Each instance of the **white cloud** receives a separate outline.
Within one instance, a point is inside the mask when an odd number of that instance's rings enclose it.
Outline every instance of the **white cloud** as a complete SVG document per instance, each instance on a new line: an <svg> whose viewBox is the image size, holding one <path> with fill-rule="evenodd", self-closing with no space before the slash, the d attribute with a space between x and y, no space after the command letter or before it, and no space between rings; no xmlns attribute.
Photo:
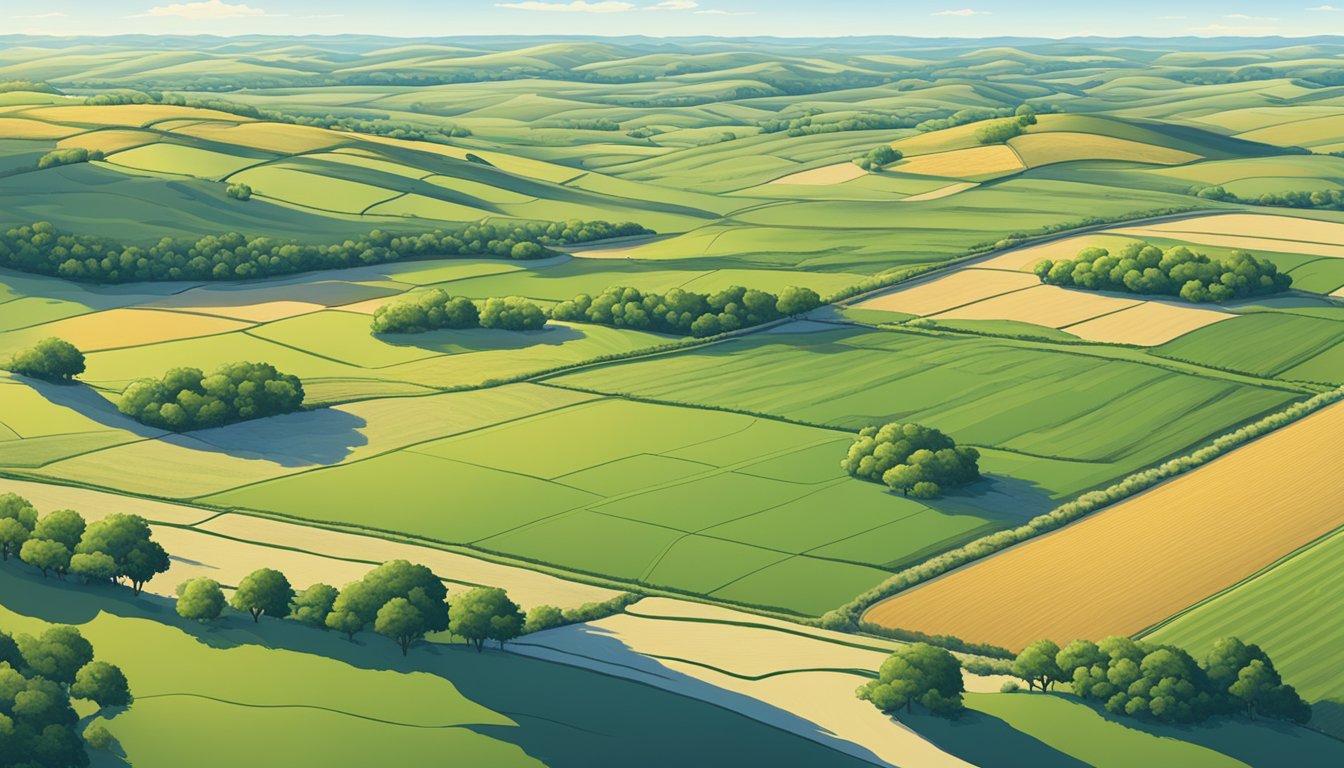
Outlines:
<svg viewBox="0 0 1344 768"><path fill-rule="evenodd" d="M1341 12L1343 9L1329 5L1319 5L1321 6L1309 7L1306 9L1307 11L1322 12Z"/></svg>
<svg viewBox="0 0 1344 768"><path fill-rule="evenodd" d="M698 7L698 3L691 0L665 0L646 7L646 10L658 11L665 10L690 10Z"/></svg>
<svg viewBox="0 0 1344 768"><path fill-rule="evenodd" d="M729 16L744 16L753 15L753 13L748 11L743 11L737 12L718 9L705 9L693 11L695 14Z"/></svg>
<svg viewBox="0 0 1344 768"><path fill-rule="evenodd" d="M1280 20L1276 17L1256 17L1238 13L1236 14L1229 14L1224 16L1225 19L1243 21L1258 21L1263 22L1276 21Z"/></svg>
<svg viewBox="0 0 1344 768"><path fill-rule="evenodd" d="M981 11L969 8L963 8L963 9L934 12L932 15L937 16L944 16L967 17L982 15L990 15L991 12L985 11Z"/></svg>
<svg viewBox="0 0 1344 768"><path fill-rule="evenodd" d="M66 17L68 14L61 12L47 12L49 13L44 13L24 15L18 15L11 17L17 19L41 19Z"/></svg>
<svg viewBox="0 0 1344 768"><path fill-rule="evenodd" d="M1268 35L1273 34L1280 29L1274 26L1237 25L1212 24L1195 28L1189 30L1196 34L1214 36L1234 35L1253 36Z"/></svg>
<svg viewBox="0 0 1344 768"><path fill-rule="evenodd" d="M218 0L205 0L201 2L179 3L154 7L149 10L148 15L159 17L179 17L191 19L211 19L267 15L266 11L243 4L228 4Z"/></svg>
<svg viewBox="0 0 1344 768"><path fill-rule="evenodd" d="M525 0L521 2L497 3L497 7L519 10L551 12L610 13L630 11L636 7L632 3L615 0L599 0L595 2L589 2L585 0L574 0L568 3L558 2L544 2L537 0Z"/></svg>

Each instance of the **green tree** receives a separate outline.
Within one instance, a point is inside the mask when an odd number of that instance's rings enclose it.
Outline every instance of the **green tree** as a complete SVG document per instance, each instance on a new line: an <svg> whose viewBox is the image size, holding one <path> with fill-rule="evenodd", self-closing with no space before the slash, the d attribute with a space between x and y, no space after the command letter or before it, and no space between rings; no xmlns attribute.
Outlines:
<svg viewBox="0 0 1344 768"><path fill-rule="evenodd" d="M177 596L176 611L182 618L199 621L209 621L219 618L225 605L225 596L218 582L202 577L188 580L178 585L176 592Z"/></svg>
<svg viewBox="0 0 1344 768"><path fill-rule="evenodd" d="M149 541L138 546L128 553L124 562L118 564L122 575L130 581L134 594L138 595L146 583L156 575L168 571L172 563L166 551L157 542Z"/></svg>
<svg viewBox="0 0 1344 768"><path fill-rule="evenodd" d="M374 625L375 632L390 638L397 642L404 656L408 654L409 647L412 642L423 637L426 630L426 623L420 611L405 598L398 597L390 600L380 608L377 613Z"/></svg>
<svg viewBox="0 0 1344 768"><path fill-rule="evenodd" d="M557 607L549 605L536 605L527 612L523 630L526 635L565 625L564 613Z"/></svg>
<svg viewBox="0 0 1344 768"><path fill-rule="evenodd" d="M1017 119L1010 119L991 122L978 128L975 132L975 138L982 145L1000 144L1024 133L1023 124Z"/></svg>
<svg viewBox="0 0 1344 768"><path fill-rule="evenodd" d="M58 338L51 337L39 341L34 347L14 353L7 366L7 370L18 374L56 382L68 382L85 370L85 360L83 354L70 343Z"/></svg>
<svg viewBox="0 0 1344 768"><path fill-rule="evenodd" d="M20 521L14 518L0 517L0 559L8 560L11 553L17 554L19 550L28 539L31 533Z"/></svg>
<svg viewBox="0 0 1344 768"><path fill-rule="evenodd" d="M55 571L59 575L63 575L69 567L71 555L69 549L59 542L47 539L39 539L33 538L26 541L20 549L20 559L24 562L37 568L41 571L44 577L51 571Z"/></svg>
<svg viewBox="0 0 1344 768"><path fill-rule="evenodd" d="M120 668L114 665L100 661L91 661L78 670L70 690L71 696L92 701L100 708L129 705L132 700L127 679Z"/></svg>
<svg viewBox="0 0 1344 768"><path fill-rule="evenodd" d="M813 310L821 305L821 299L817 292L809 288L796 286L791 286L785 288L779 295L776 307L779 314L786 316L797 316Z"/></svg>
<svg viewBox="0 0 1344 768"><path fill-rule="evenodd" d="M916 424L890 423L880 428L872 426L861 429L840 466L853 476L862 479L882 482L892 489L920 498L935 498L946 488L967 485L979 479L978 452L973 448L957 445L950 437L935 429Z"/></svg>
<svg viewBox="0 0 1344 768"><path fill-rule="evenodd" d="M1056 659L1061 650L1057 644L1047 639L1032 642L1019 653L1013 664L1013 674L1027 681L1029 690L1038 686L1045 692L1063 676Z"/></svg>
<svg viewBox="0 0 1344 768"><path fill-rule="evenodd" d="M296 595L291 603L290 610L290 618L308 625L327 629L326 620L331 611L339 591L333 586L322 583L315 583Z"/></svg>
<svg viewBox="0 0 1344 768"><path fill-rule="evenodd" d="M238 610L249 612L256 623L262 614L282 618L288 615L290 603L294 596L294 592L287 578L279 571L268 568L261 568L244 577L230 599L230 605Z"/></svg>
<svg viewBox="0 0 1344 768"><path fill-rule="evenodd" d="M111 582L118 576L118 568L111 556L98 552L90 554L76 553L70 559L70 572L83 578L86 583Z"/></svg>
<svg viewBox="0 0 1344 768"><path fill-rule="evenodd" d="M933 713L943 715L955 714L963 708L962 697L964 685L960 662L949 651L924 643L918 643L896 652L881 664L878 678L857 689L858 698L872 702L882 712L892 712L902 708L908 711L917 702Z"/></svg>
<svg viewBox="0 0 1344 768"><path fill-rule="evenodd" d="M25 665L29 669L47 679L65 685L74 683L79 670L93 660L94 652L92 646L75 627L58 625L46 629L41 636L19 635L16 640Z"/></svg>
<svg viewBox="0 0 1344 768"><path fill-rule="evenodd" d="M348 640L353 641L354 635L363 630L367 624L357 612L342 609L330 611L325 620L326 627L346 634Z"/></svg>
<svg viewBox="0 0 1344 768"><path fill-rule="evenodd" d="M136 593L155 575L166 571L170 564L166 554L158 544L152 540L152 531L147 521L140 516L117 513L103 518L88 525L74 551L77 555L104 555L112 559L115 566L114 579L126 578L130 580Z"/></svg>
<svg viewBox="0 0 1344 768"><path fill-rule="evenodd" d="M83 735L84 740L91 748L99 750L111 750L115 743L115 739L105 726L99 723L95 723L86 728Z"/></svg>
<svg viewBox="0 0 1344 768"><path fill-rule="evenodd" d="M231 198L241 201L245 201L250 199L253 193L253 189L248 185L244 183L233 183L226 186L226 195Z"/></svg>
<svg viewBox="0 0 1344 768"><path fill-rule="evenodd" d="M874 172L879 171L888 165L902 159L903 154L888 144L883 144L870 150L862 156L853 161L865 171Z"/></svg>
<svg viewBox="0 0 1344 768"><path fill-rule="evenodd" d="M546 314L539 305L520 297L488 298L480 311L479 321L482 327L518 331L541 329L546 323Z"/></svg>
<svg viewBox="0 0 1344 768"><path fill-rule="evenodd" d="M33 538L50 540L62 544L69 550L73 551L78 545L85 530L86 524L84 519L77 511L66 509L51 512L39 519L33 531Z"/></svg>
<svg viewBox="0 0 1344 768"><path fill-rule="evenodd" d="M401 597L408 599L424 616L428 632L447 630L448 622L446 599L447 591L442 582L425 566L413 564L405 560L392 560L374 569L360 580L346 585L341 591L333 605L333 613L351 612L359 619L358 630L375 622L378 610L392 598ZM341 622L347 626L354 625L352 621L342 618Z"/></svg>
<svg viewBox="0 0 1344 768"><path fill-rule="evenodd" d="M474 645L479 653L487 639L494 639L502 643L517 636L522 631L523 617L517 605L507 597L505 590L497 588L477 587L458 597L449 606L449 629L451 633Z"/></svg>

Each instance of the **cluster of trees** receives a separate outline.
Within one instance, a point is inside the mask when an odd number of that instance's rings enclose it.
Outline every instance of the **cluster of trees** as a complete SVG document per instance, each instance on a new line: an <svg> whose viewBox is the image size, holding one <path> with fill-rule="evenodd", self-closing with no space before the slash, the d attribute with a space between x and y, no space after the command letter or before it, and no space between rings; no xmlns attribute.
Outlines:
<svg viewBox="0 0 1344 768"><path fill-rule="evenodd" d="M57 95L62 95L61 91L47 83L22 80L9 80L0 82L0 93L19 92L24 92L45 93Z"/></svg>
<svg viewBox="0 0 1344 768"><path fill-rule="evenodd" d="M249 200L252 196L253 192L252 188L248 185L244 183L231 183L226 188L226 195L231 198L241 201Z"/></svg>
<svg viewBox="0 0 1344 768"><path fill-rule="evenodd" d="M40 341L32 347L13 354L4 369L22 375L57 382L68 382L85 371L85 357L73 344L56 337L49 337Z"/></svg>
<svg viewBox="0 0 1344 768"><path fill-rule="evenodd" d="M217 98L186 97L180 94L166 94L153 91L123 90L87 97L84 103L92 105L161 104L213 110L261 120L375 135L398 139L426 141L438 143L450 143L449 139L469 137L471 133L467 128L451 124L429 126L383 118L370 120L348 116L291 114Z"/></svg>
<svg viewBox="0 0 1344 768"><path fill-rule="evenodd" d="M586 603L575 608L561 609L557 607L543 604L535 606L527 612L522 634L529 634L572 624L595 621L621 612L626 607L641 599L641 594L625 593L605 601Z"/></svg>
<svg viewBox="0 0 1344 768"><path fill-rule="evenodd" d="M14 554L23 562L39 569L45 577L51 572L63 579L67 573L81 577L88 583L121 583L124 579L137 595L155 575L168 571L170 563L167 553L153 538L149 524L138 515L114 514L90 523L74 510L55 510L39 518L36 509L24 498L12 493L0 494L0 559L7 560Z"/></svg>
<svg viewBox="0 0 1344 768"><path fill-rule="evenodd" d="M659 332L693 336L701 338L807 312L820 305L820 296L809 288L787 287L777 296L768 292L734 286L709 295L674 288L665 294L645 293L636 288L615 286L608 288L596 297L584 293L555 306L550 315L556 320L585 322Z"/></svg>
<svg viewBox="0 0 1344 768"><path fill-rule="evenodd" d="M204 577L186 581L177 587L177 614L190 620L211 621L220 618L226 605L259 621L262 616L286 618L314 627L341 632L351 639L367 628L394 641L405 656L413 644L430 633L447 631L482 650L487 639L503 644L523 634L526 617L501 588L476 587L449 602L443 582L426 567L403 560L388 561L340 590L319 582L297 593L282 572L267 568L258 569L243 579L227 602L219 583Z"/></svg>
<svg viewBox="0 0 1344 768"><path fill-rule="evenodd" d="M1216 715L1239 713L1303 723L1311 718L1311 708L1290 685L1284 684L1268 655L1259 647L1231 636L1217 641L1204 659L1198 661L1183 649L1170 645L1152 644L1115 635L1100 643L1078 639L1061 648L1051 640L1039 640L1026 647L1013 662L1013 673L1027 681L1029 689L1049 690L1056 682L1067 682L1076 696L1103 703L1108 712L1177 723L1194 723Z"/></svg>
<svg viewBox="0 0 1344 768"><path fill-rule="evenodd" d="M964 684L961 665L957 658L945 649L924 643L917 643L894 653L881 664L878 678L863 685L856 692L857 697L870 702L879 710L889 713L904 709L909 712L916 703L935 714L947 716L955 715L963 710Z"/></svg>
<svg viewBox="0 0 1344 768"><path fill-rule="evenodd" d="M1290 275L1278 272L1277 266L1269 260L1259 259L1244 251L1237 251L1225 258L1216 259L1192 251L1183 245L1165 249L1141 242L1132 242L1116 256L1104 248L1094 247L1085 248L1072 260L1043 260L1035 265L1034 272L1047 284L1142 294L1173 295L1192 302L1219 301L1280 292L1288 289L1293 281Z"/></svg>
<svg viewBox="0 0 1344 768"><path fill-rule="evenodd" d="M976 130L975 135L978 142L985 145L1003 143L1010 139L1023 134L1028 126L1036 124L1037 120L1035 110L1029 105L1023 104L1015 112L1013 119L995 121L982 126Z"/></svg>
<svg viewBox="0 0 1344 768"><path fill-rule="evenodd" d="M82 147L69 148L53 150L43 155L36 164L39 170L58 166L75 164L104 159L104 153L97 149L90 150Z"/></svg>
<svg viewBox="0 0 1344 768"><path fill-rule="evenodd" d="M75 627L58 625L49 628L37 637L24 634L14 637L0 630L0 768L82 768L89 765L89 758L77 729L80 718L71 704L71 698L92 701L100 709L127 706L132 700L126 677L116 665L94 659L94 648ZM105 729L96 726L85 733L90 745L100 748L108 746L111 740Z"/></svg>
<svg viewBox="0 0 1344 768"><path fill-rule="evenodd" d="M855 158L854 162L865 171L873 172L882 170L885 166L902 159L903 155L900 151L887 144L883 144L870 150L859 158Z"/></svg>
<svg viewBox="0 0 1344 768"><path fill-rule="evenodd" d="M1344 193L1340 190L1295 191L1279 193L1267 192L1253 198L1243 198L1221 186L1193 187L1190 193L1200 198L1228 202L1265 206L1307 209L1344 210Z"/></svg>
<svg viewBox="0 0 1344 768"><path fill-rule="evenodd" d="M867 130L913 128L919 121L915 118L881 114L866 113L834 121L814 121L815 112L792 119L772 119L759 122L758 126L762 133L777 133L782 132L791 137L795 137L827 133Z"/></svg>
<svg viewBox="0 0 1344 768"><path fill-rule="evenodd" d="M619 131L621 127L620 123L609 118L567 119L553 120L542 123L539 127L550 128L558 128L576 130L605 131Z"/></svg>
<svg viewBox="0 0 1344 768"><path fill-rule="evenodd" d="M859 432L840 466L852 476L885 484L893 490L901 490L905 495L928 500L939 497L944 489L969 484L979 479L978 451L968 446L960 446L939 430L916 424L889 423L881 427L869 426Z"/></svg>
<svg viewBox="0 0 1344 768"><path fill-rule="evenodd" d="M497 328L507 330L536 330L544 327L548 317L542 307L529 300L519 297L489 298L479 307L469 298L450 295L441 289L433 289L407 299L391 302L376 308L371 323L373 333L417 333L440 329Z"/></svg>
<svg viewBox="0 0 1344 768"><path fill-rule="evenodd" d="M329 244L307 244L264 237L250 238L236 232L193 239L165 238L148 247L129 245L98 236L62 233L47 221L13 228L0 234L0 265L22 271L104 283L173 280L222 280L245 279L388 262L419 257L463 255L531 259L559 255L546 246L575 244L652 232L635 223L572 220L564 222L475 223L451 232L439 231L401 236L377 229L355 239Z"/></svg>
<svg viewBox="0 0 1344 768"><path fill-rule="evenodd" d="M150 426L177 431L213 427L235 422L291 412L301 409L305 391L298 377L281 373L271 365L263 363L236 362L224 365L207 376L198 368L177 368L169 370L161 379L142 379L134 382L123 392L118 405L120 412Z"/></svg>

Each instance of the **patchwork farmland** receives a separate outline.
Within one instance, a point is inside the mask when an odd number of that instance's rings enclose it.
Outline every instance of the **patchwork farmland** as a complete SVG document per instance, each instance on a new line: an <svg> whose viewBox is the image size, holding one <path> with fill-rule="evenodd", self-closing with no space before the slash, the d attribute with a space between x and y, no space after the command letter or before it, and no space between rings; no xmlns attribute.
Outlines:
<svg viewBox="0 0 1344 768"><path fill-rule="evenodd" d="M0 34L0 646L0 676L76 702L61 730L93 764L176 765L208 743L201 765L422 761L447 752L489 766L752 764L839 766L1318 765L1344 764L1338 604L1344 367L1344 170L1338 40L921 41L891 39L206 37L34 38ZM73 626L128 681L123 704L79 697L105 672L43 668L38 651ZM0 755L37 731L0 684ZM1085 665L1050 647L1105 640ZM915 696L891 678L926 669Z"/></svg>

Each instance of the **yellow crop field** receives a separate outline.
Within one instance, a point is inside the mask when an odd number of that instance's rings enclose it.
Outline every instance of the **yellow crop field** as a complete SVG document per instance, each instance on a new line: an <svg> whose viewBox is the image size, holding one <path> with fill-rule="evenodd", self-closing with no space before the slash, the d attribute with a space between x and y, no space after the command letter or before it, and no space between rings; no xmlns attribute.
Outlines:
<svg viewBox="0 0 1344 768"><path fill-rule="evenodd" d="M7 139L42 139L63 138L81 132L80 128L49 123L38 120L10 117L0 117L0 138Z"/></svg>
<svg viewBox="0 0 1344 768"><path fill-rule="evenodd" d="M57 143L59 148L70 148L74 147L101 151L108 154L152 143L158 140L158 135L145 131L126 129L106 129L82 133L68 137Z"/></svg>
<svg viewBox="0 0 1344 768"><path fill-rule="evenodd" d="M1337 142L1344 131L1344 117L1336 113L1330 115L1257 129L1238 134L1238 138L1284 146L1312 146Z"/></svg>
<svg viewBox="0 0 1344 768"><path fill-rule="evenodd" d="M975 264L979 267L1030 272L1035 264L1046 258L1054 261L1072 259L1083 249L1089 247L1100 247L1116 250L1135 239L1130 237L1088 234L1076 236L1010 250Z"/></svg>
<svg viewBox="0 0 1344 768"><path fill-rule="evenodd" d="M1017 649L1040 637L1061 641L1134 633L1245 578L1344 523L1344 486L1332 470L1344 465L1344 405L1334 405L1236 450L1204 466L1053 533L1044 535L883 601L868 611L865 619L883 625L994 643Z"/></svg>
<svg viewBox="0 0 1344 768"><path fill-rule="evenodd" d="M1023 163L1012 149L1005 145L975 146L974 147L912 157L890 166L889 170L908 174L957 178L987 177L1012 173L1025 169Z"/></svg>
<svg viewBox="0 0 1344 768"><path fill-rule="evenodd" d="M1136 306L1067 327L1067 331L1082 338L1095 341L1153 346L1164 343L1184 334L1238 315L1217 310L1157 301L1148 301Z"/></svg>
<svg viewBox="0 0 1344 768"><path fill-rule="evenodd" d="M912 195L902 198L897 202L909 203L940 199L964 192L979 185L974 182L957 182L930 191Z"/></svg>
<svg viewBox="0 0 1344 768"><path fill-rule="evenodd" d="M1119 298L1081 290L1072 290L1049 285L1038 286L990 298L936 315L937 319L992 320L1011 320L1056 328L1060 328L1140 304L1137 300Z"/></svg>
<svg viewBox="0 0 1344 768"><path fill-rule="evenodd" d="M235 124L209 122L179 127L175 132L199 138L284 154L302 153L330 147L353 140L351 136L320 128L268 122Z"/></svg>
<svg viewBox="0 0 1344 768"><path fill-rule="evenodd" d="M1146 230L1177 235L1196 233L1325 244L1335 244L1344 243L1344 224L1300 217L1268 214L1230 213L1181 220L1148 226ZM1286 247L1281 243L1280 248Z"/></svg>
<svg viewBox="0 0 1344 768"><path fill-rule="evenodd" d="M21 332L23 338L32 337L33 341L50 336L56 336L66 340L85 352L127 347L218 334L251 327L251 323L222 318L172 312L130 308L120 308L82 315L37 326Z"/></svg>
<svg viewBox="0 0 1344 768"><path fill-rule="evenodd" d="M1027 273L982 269L964 269L932 280L921 282L868 299L855 305L859 309L894 311L918 315L930 315L1013 291L1039 285L1039 278Z"/></svg>
<svg viewBox="0 0 1344 768"><path fill-rule="evenodd" d="M185 118L221 120L233 123L240 123L251 119L218 111L178 106L150 104L134 105L55 106L38 108L26 111L25 115L45 120L75 124L142 127L160 120Z"/></svg>
<svg viewBox="0 0 1344 768"><path fill-rule="evenodd" d="M1058 163L1082 160L1116 160L1168 165L1190 162L1201 159L1199 155L1160 146L1129 140L1094 134L1065 132L1047 132L1022 135L1008 141L1027 166L1034 167Z"/></svg>
<svg viewBox="0 0 1344 768"><path fill-rule="evenodd" d="M773 180L768 184L777 185L802 185L809 186L838 184L864 176L868 172L853 163L839 163L818 168L797 172Z"/></svg>

